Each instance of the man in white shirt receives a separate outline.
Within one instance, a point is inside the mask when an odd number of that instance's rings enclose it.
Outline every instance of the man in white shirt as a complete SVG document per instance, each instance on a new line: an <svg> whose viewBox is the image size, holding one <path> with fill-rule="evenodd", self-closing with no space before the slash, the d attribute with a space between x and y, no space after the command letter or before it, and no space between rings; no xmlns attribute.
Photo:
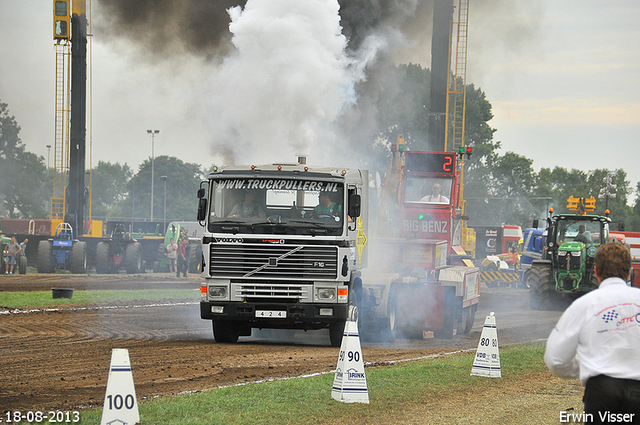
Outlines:
<svg viewBox="0 0 640 425"><path fill-rule="evenodd" d="M608 243L599 247L595 259L595 271L600 287L584 295L573 302L562 315L548 339L544 358L547 366L556 375L567 378L579 378L585 389L584 398L584 423L604 423L615 422L640 423L640 289L628 286L626 280L630 275L631 261L629 249L620 243Z"/></svg>
<svg viewBox="0 0 640 425"><path fill-rule="evenodd" d="M427 195L420 199L420 202L429 203L445 204L449 204L450 200L446 196L442 195L442 187L440 183L434 183L432 187L432 193L429 195Z"/></svg>

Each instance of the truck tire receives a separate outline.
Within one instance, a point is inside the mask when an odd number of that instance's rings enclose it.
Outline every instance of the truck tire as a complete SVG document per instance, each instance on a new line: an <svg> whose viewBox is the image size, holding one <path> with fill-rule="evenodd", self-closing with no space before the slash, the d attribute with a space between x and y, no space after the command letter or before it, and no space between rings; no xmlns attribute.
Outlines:
<svg viewBox="0 0 640 425"><path fill-rule="evenodd" d="M55 266L52 255L52 241L44 240L39 242L38 248L37 267L38 273L53 273L55 270Z"/></svg>
<svg viewBox="0 0 640 425"><path fill-rule="evenodd" d="M350 296L347 320L351 320L356 322L359 330L360 326L359 307L362 294L362 282L360 277L356 277L351 284L349 291ZM332 347L340 347L346 323L346 319L345 321L340 321L330 322L329 326L330 342Z"/></svg>
<svg viewBox="0 0 640 425"><path fill-rule="evenodd" d="M387 307L387 315L386 324L384 332L383 339L387 342L394 342L397 336L397 314L398 310L397 293L396 289L393 287L390 289Z"/></svg>
<svg viewBox="0 0 640 425"><path fill-rule="evenodd" d="M347 321L337 321L335 322L331 322L329 326L330 342L332 347L341 347L341 344L345 326Z"/></svg>
<svg viewBox="0 0 640 425"><path fill-rule="evenodd" d="M73 244L71 253L70 262L70 267L71 273L76 274L82 274L86 273L87 259L87 247L86 242L82 241L78 241Z"/></svg>
<svg viewBox="0 0 640 425"><path fill-rule="evenodd" d="M98 242L96 250L96 273L101 274L106 274L111 272L112 266L112 260L109 256L109 244L106 242Z"/></svg>
<svg viewBox="0 0 640 425"><path fill-rule="evenodd" d="M453 338L453 334L455 319L456 304L455 289L454 287L446 287L444 295L444 309L443 328L440 330L434 331L434 337L437 339L449 339Z"/></svg>
<svg viewBox="0 0 640 425"><path fill-rule="evenodd" d="M124 257L125 269L127 274L131 274L140 273L142 266L142 248L140 242L134 242L127 245L125 250Z"/></svg>
<svg viewBox="0 0 640 425"><path fill-rule="evenodd" d="M533 310L552 310L552 301L554 291L551 289L552 277L552 273L551 264L548 262L538 262L534 261L529 272L530 296L530 308Z"/></svg>
<svg viewBox="0 0 640 425"><path fill-rule="evenodd" d="M499 268L493 263L491 263L484 267L484 271L497 272ZM499 281L495 281L491 280L493 281L485 281L486 286L489 288L494 288L498 286L500 282Z"/></svg>
<svg viewBox="0 0 640 425"><path fill-rule="evenodd" d="M457 331L457 335L468 333L470 332L472 328L475 321L475 315L477 308L477 304L476 304L463 308L461 313L461 317L458 323Z"/></svg>
<svg viewBox="0 0 640 425"><path fill-rule="evenodd" d="M212 321L214 340L218 343L236 343L239 336L239 331L237 322L226 320L215 320Z"/></svg>
<svg viewBox="0 0 640 425"><path fill-rule="evenodd" d="M531 288L532 280L531 273L532 272L528 271L526 273L525 271L522 281L523 282L519 284L521 288L529 289Z"/></svg>
<svg viewBox="0 0 640 425"><path fill-rule="evenodd" d="M26 274L27 266L27 257L23 255L18 258L18 268L19 274Z"/></svg>

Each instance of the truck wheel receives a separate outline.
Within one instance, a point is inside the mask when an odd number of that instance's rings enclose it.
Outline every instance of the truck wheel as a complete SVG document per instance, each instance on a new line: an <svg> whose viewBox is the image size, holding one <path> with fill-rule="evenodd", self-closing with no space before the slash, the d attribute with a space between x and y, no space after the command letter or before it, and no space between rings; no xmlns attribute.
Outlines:
<svg viewBox="0 0 640 425"><path fill-rule="evenodd" d="M389 292L388 300L387 305L387 318L385 319L384 326L381 330L380 335L382 342L394 342L397 336L396 334L397 330L397 321L396 323L398 306L397 305L397 293L396 289L392 287Z"/></svg>
<svg viewBox="0 0 640 425"><path fill-rule="evenodd" d="M455 312L456 308L455 303L455 287L446 287L444 297L444 309L443 328L440 330L434 332L434 337L437 339L450 339L453 337L453 333L455 318Z"/></svg>
<svg viewBox="0 0 640 425"><path fill-rule="evenodd" d="M78 241L73 244L72 247L70 262L70 269L73 274L81 274L86 273L87 259L87 247L86 242L82 241Z"/></svg>
<svg viewBox="0 0 640 425"><path fill-rule="evenodd" d="M494 272L498 272L498 267L493 263L491 263L486 266L485 265L484 271ZM494 288L498 286L500 282L495 280L491 280L489 281L485 281L486 286L489 288Z"/></svg>
<svg viewBox="0 0 640 425"><path fill-rule="evenodd" d="M125 267L127 274L131 274L140 273L142 266L142 248L140 242L135 242L127 245L124 256Z"/></svg>
<svg viewBox="0 0 640 425"><path fill-rule="evenodd" d="M213 328L213 332L214 338L217 343L236 343L239 336L239 332L237 323L233 321L225 320L212 320Z"/></svg>
<svg viewBox="0 0 640 425"><path fill-rule="evenodd" d="M26 274L27 266L27 257L25 256L20 256L18 262L18 266L19 274Z"/></svg>
<svg viewBox="0 0 640 425"><path fill-rule="evenodd" d="M52 242L47 240L43 241L39 241L38 250L37 265L38 273L53 273L55 269L55 265L53 261L52 252Z"/></svg>
<svg viewBox="0 0 640 425"><path fill-rule="evenodd" d="M551 310L552 306L552 291L551 287L552 279L552 275L551 264L547 263L538 263L534 262L529 272L530 296L530 308L533 310Z"/></svg>
<svg viewBox="0 0 640 425"><path fill-rule="evenodd" d="M106 274L111 272L112 266L112 262L109 256L109 247L108 243L104 242L98 242L96 250L96 272L99 274Z"/></svg>
<svg viewBox="0 0 640 425"><path fill-rule="evenodd" d="M346 321L339 321L330 323L329 328L331 347L340 347L341 345L343 335Z"/></svg>
<svg viewBox="0 0 640 425"><path fill-rule="evenodd" d="M475 313L477 309L477 304L475 304L464 308L463 307L461 317L458 323L457 331L457 335L468 333L470 332L473 326L475 319Z"/></svg>
<svg viewBox="0 0 640 425"><path fill-rule="evenodd" d="M356 321L359 331L360 327L360 318L359 309L360 301L362 298L362 282L359 276L354 280L349 291L349 305L348 309L347 320ZM346 323L346 321L338 321L329 323L330 341L332 347L340 347Z"/></svg>
<svg viewBox="0 0 640 425"><path fill-rule="evenodd" d="M531 288L532 280L531 273L532 272L528 271L526 272L525 272L521 282L519 285L519 287L527 289L529 289Z"/></svg>

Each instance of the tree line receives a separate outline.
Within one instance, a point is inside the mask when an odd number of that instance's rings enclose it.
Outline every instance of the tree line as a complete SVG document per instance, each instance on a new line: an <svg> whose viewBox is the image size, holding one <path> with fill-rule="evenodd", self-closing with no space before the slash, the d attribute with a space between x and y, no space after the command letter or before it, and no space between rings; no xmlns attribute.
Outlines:
<svg viewBox="0 0 640 425"><path fill-rule="evenodd" d="M624 169L577 170L560 167L533 170L533 160L513 152L501 153L501 142L494 139L495 128L491 128L492 106L481 89L468 83L466 100L465 145L473 147L473 156L464 162L464 191L470 227L481 225L517 224L526 227L536 219L545 219L550 207L556 212L567 212L566 200L569 196L597 198L595 214L603 214L608 207L616 231L622 225L627 231L640 231L640 182L633 188ZM376 155L362 167L383 174L386 170L390 147L399 133L404 135L408 149L426 150L430 71L415 64L392 66L383 77L364 83L358 89L375 101L377 127L372 132L371 143L364 148ZM0 217L45 219L49 217L49 203L53 191L51 174L44 157L28 152L19 135L20 127L9 111L8 105L0 102ZM91 215L93 219L112 220L146 219L151 217L151 158L141 163L135 172L129 165L99 161L84 181L91 184ZM206 168L194 163L186 163L173 156L159 156L154 159L154 219L194 221L196 205L195 193L201 180L206 178L213 165ZM628 201L634 196L633 205Z"/></svg>

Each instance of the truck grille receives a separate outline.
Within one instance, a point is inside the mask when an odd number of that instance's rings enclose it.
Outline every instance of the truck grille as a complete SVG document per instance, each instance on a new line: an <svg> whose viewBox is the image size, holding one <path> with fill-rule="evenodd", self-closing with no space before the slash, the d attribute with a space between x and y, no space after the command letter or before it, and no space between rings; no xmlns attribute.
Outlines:
<svg viewBox="0 0 640 425"><path fill-rule="evenodd" d="M311 302L312 298L311 285L297 284L280 284L260 283L250 284L232 283L232 299L253 302Z"/></svg>
<svg viewBox="0 0 640 425"><path fill-rule="evenodd" d="M227 278L297 280L335 280L337 276L337 246L308 246L282 245L212 244L210 254L210 277Z"/></svg>

